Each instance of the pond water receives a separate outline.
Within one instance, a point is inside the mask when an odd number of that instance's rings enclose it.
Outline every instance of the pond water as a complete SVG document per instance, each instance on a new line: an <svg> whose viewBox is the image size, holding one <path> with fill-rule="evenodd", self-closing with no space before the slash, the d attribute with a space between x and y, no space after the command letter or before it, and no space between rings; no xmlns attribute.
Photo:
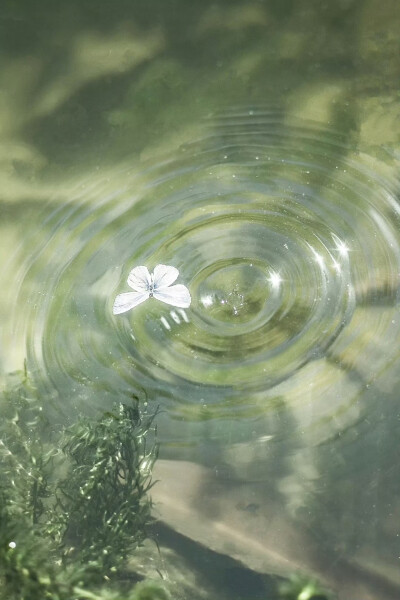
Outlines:
<svg viewBox="0 0 400 600"><path fill-rule="evenodd" d="M396 598L399 592L400 390L400 195L399 6L395 0L323 2L175 2L168 8L160 1L126 3L121 0L111 6L74 3L56 6L6 3L2 9L0 123L3 134L0 146L2 287L0 303L2 322L1 373L21 368L25 358L51 418L67 420L83 410L91 415L135 394L150 411L160 405L157 421L164 478L203 482L201 502L207 506L210 490L218 481L214 499L225 528L212 542L200 532L216 525L191 503L189 488L178 489L183 511L190 508L190 527L168 508L163 519L177 531L260 572L282 573L299 567L323 579L344 598ZM175 266L193 298L190 308L174 308L152 298L123 315L112 315L114 296L129 290L125 282L132 267L145 264L151 271L159 263ZM262 524L265 539L272 534L265 523L276 514L282 521L280 554L288 564L272 556L257 532ZM299 560L287 543L294 533L307 558ZM233 545L231 532L243 528L242 551Z"/></svg>

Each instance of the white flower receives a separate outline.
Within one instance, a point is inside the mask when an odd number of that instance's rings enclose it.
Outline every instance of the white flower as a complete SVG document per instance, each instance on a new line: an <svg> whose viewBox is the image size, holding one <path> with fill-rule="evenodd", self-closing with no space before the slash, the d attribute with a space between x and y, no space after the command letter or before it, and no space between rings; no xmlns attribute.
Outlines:
<svg viewBox="0 0 400 600"><path fill-rule="evenodd" d="M139 266L132 269L128 276L127 283L135 291L126 293L119 294L115 299L113 307L113 314L119 314L128 311L151 297L153 297L165 303L182 308L186 308L190 306L191 298L188 288L181 284L170 286L177 278L180 272L174 267L160 264L155 267L154 272L150 274L146 266Z"/></svg>

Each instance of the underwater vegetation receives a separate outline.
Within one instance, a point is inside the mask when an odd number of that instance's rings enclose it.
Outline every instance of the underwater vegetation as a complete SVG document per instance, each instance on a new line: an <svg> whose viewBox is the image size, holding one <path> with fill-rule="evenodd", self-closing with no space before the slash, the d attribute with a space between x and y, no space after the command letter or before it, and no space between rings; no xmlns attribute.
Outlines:
<svg viewBox="0 0 400 600"><path fill-rule="evenodd" d="M130 405L119 403L96 419L82 417L70 427L52 427L42 413L42 408L26 372L14 376L14 382L6 388L1 399L0 450L1 465L0 480L0 600L73 599L113 600L166 599L167 595L158 585L144 584L121 597L121 589L133 589L133 583L124 572L127 558L147 537L146 529L151 521L151 501L147 493L151 485L151 471L158 449L155 439L154 415L142 419L135 397Z"/></svg>
<svg viewBox="0 0 400 600"><path fill-rule="evenodd" d="M284 600L332 600L332 595L324 590L317 580L301 575L295 575L288 580L281 583L279 590L280 597Z"/></svg>
<svg viewBox="0 0 400 600"><path fill-rule="evenodd" d="M129 403L115 403L112 410L104 412L96 418L81 415L72 425L64 426L53 424L46 418L34 385L26 370L9 375L0 400L0 600L170 600L170 593L163 584L152 580L143 580L128 566L128 560L149 535L148 529L154 520L151 513L152 503L148 493L152 485L152 469L158 454L155 420L157 410L149 416L142 415L136 397ZM297 576L280 584L277 590L278 597L288 600L328 600L332 597L325 594L317 581Z"/></svg>

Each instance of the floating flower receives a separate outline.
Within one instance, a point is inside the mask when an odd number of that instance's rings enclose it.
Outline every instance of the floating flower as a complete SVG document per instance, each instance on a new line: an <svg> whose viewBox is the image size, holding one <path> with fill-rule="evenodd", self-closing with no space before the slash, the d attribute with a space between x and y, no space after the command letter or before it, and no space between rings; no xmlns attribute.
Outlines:
<svg viewBox="0 0 400 600"><path fill-rule="evenodd" d="M119 314L128 311L151 297L153 297L167 304L182 308L186 308L190 306L191 298L188 288L181 284L171 285L177 278L179 274L179 270L172 266L158 264L151 275L146 266L139 266L132 269L128 276L127 283L135 291L126 293L119 294L115 299L113 307L113 314Z"/></svg>

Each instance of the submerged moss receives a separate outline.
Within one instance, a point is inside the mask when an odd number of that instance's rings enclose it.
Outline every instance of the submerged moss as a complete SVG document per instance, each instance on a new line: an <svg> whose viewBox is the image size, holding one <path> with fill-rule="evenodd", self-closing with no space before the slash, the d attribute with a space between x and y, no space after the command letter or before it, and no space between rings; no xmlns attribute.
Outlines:
<svg viewBox="0 0 400 600"><path fill-rule="evenodd" d="M154 438L153 416L142 418L136 397L130 404L118 403L96 421L84 416L68 428L51 428L44 415L26 371L7 387L0 402L0 455L2 467L0 473L0 600L21 600L68 600L82 598L123 600L120 594L114 595L114 588L130 554L147 536L146 529L151 520L151 501L147 494L151 484L151 472L158 448ZM129 592L126 598L137 598Z"/></svg>

